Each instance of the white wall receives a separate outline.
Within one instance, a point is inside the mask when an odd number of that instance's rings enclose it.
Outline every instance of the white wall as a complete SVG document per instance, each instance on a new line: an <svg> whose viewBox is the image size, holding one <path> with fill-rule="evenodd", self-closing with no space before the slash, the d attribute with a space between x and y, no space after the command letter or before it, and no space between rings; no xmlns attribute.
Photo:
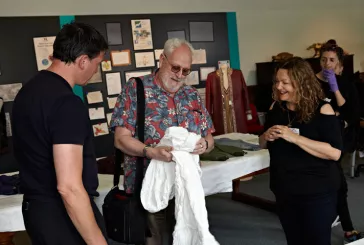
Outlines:
<svg viewBox="0 0 364 245"><path fill-rule="evenodd" d="M364 0L304 0L215 0L102 0L61 0L56 1L30 0L0 0L0 16L32 16L65 15L117 14L154 13L213 12L220 12L237 11L237 16L241 68L249 86L255 84L255 62L271 61L271 56L281 52L289 52L304 57L310 57L314 52L305 49L314 42L322 42L334 37L343 48L355 54L354 59L355 70L364 71Z"/></svg>

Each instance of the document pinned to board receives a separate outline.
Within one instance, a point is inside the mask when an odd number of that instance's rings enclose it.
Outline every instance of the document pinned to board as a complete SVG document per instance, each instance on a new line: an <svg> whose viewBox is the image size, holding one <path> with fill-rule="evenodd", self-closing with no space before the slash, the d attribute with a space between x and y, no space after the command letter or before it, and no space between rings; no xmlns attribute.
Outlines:
<svg viewBox="0 0 364 245"><path fill-rule="evenodd" d="M161 55L164 51L163 49L155 49L154 52L155 56L155 60L159 60Z"/></svg>
<svg viewBox="0 0 364 245"><path fill-rule="evenodd" d="M114 109L115 105L117 101L117 98L119 97L109 97L107 98L108 104L109 109Z"/></svg>
<svg viewBox="0 0 364 245"><path fill-rule="evenodd" d="M207 62L206 54L206 50L204 49L198 49L194 51L192 64L206 64Z"/></svg>
<svg viewBox="0 0 364 245"><path fill-rule="evenodd" d="M15 98L18 93L22 87L22 83L15 83L11 84L8 84L0 85L0 97L3 98L4 102L7 102L14 101Z"/></svg>
<svg viewBox="0 0 364 245"><path fill-rule="evenodd" d="M98 124L92 125L94 134L95 137L103 135L105 135L109 134L108 126L106 122L102 123L100 123Z"/></svg>
<svg viewBox="0 0 364 245"><path fill-rule="evenodd" d="M104 109L103 107L99 107L97 108L89 108L89 114L90 120L104 119L105 118L105 114Z"/></svg>
<svg viewBox="0 0 364 245"><path fill-rule="evenodd" d="M107 116L107 122L110 127L111 117L112 119L112 113L107 113L106 118Z"/></svg>
<svg viewBox="0 0 364 245"><path fill-rule="evenodd" d="M95 91L93 92L88 92L86 97L87 97L88 104L91 104L103 102L103 99L101 91Z"/></svg>
<svg viewBox="0 0 364 245"><path fill-rule="evenodd" d="M8 137L12 137L12 131L11 122L11 118L9 112L7 112L5 113L6 127L6 136Z"/></svg>
<svg viewBox="0 0 364 245"><path fill-rule="evenodd" d="M115 72L111 73L107 73L106 75L106 79L108 95L110 95L119 94L121 91L121 81L120 72Z"/></svg>

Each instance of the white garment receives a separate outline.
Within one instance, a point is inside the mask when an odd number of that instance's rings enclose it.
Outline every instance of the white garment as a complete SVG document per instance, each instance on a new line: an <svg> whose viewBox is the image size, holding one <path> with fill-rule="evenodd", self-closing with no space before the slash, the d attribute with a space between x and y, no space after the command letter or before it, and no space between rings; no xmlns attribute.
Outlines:
<svg viewBox="0 0 364 245"><path fill-rule="evenodd" d="M185 129L181 127L171 127L166 130L165 136L161 140L158 146L172 146L173 162L163 162L155 160L151 161L144 177L141 193L141 200L145 209L152 213L159 211L166 208L169 200L175 197L175 211L176 225L173 234L173 245L218 245L218 243L210 232L205 204L205 196L201 181L201 169L199 163L199 156L190 153L194 150L196 143L202 137L194 133L190 133Z"/></svg>

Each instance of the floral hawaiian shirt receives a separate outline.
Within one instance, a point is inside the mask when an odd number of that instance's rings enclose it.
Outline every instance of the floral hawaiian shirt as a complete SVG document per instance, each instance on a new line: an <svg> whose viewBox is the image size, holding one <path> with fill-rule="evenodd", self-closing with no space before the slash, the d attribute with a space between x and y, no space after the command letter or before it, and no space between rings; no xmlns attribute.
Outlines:
<svg viewBox="0 0 364 245"><path fill-rule="evenodd" d="M200 97L196 89L187 85L183 85L176 94L172 96L157 84L155 74L151 74L140 78L143 80L145 95L145 135L144 137L146 145L156 145L164 135L167 128L173 126L180 126L186 128L189 132L193 132L204 137L208 134L215 132L211 118ZM132 136L137 138L136 125L137 96L136 89L136 81L132 79L126 83L117 99L110 123L110 128L114 133L115 127L120 126L127 128L132 132ZM136 157L125 154L124 161L124 187L127 193L132 193L134 189L134 185L136 168ZM150 161L146 159L145 162L145 170Z"/></svg>

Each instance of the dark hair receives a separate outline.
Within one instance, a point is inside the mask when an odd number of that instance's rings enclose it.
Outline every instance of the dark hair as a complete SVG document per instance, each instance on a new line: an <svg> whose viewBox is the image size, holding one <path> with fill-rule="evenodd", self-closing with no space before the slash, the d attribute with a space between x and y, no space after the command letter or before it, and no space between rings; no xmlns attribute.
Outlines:
<svg viewBox="0 0 364 245"><path fill-rule="evenodd" d="M329 39L326 43L326 44L337 45L337 43L335 39Z"/></svg>
<svg viewBox="0 0 364 245"><path fill-rule="evenodd" d="M323 53L326 52L331 51L336 53L339 61L342 65L343 64L344 58L344 52L342 48L337 45L336 40L332 39L330 39L324 44L322 46L320 50L320 58L321 58Z"/></svg>
<svg viewBox="0 0 364 245"><path fill-rule="evenodd" d="M57 35L53 45L53 58L58 59L66 63L73 63L79 56L83 55L87 55L91 59L97 57L102 51L106 51L108 49L108 45L104 37L93 27L89 25L82 23L74 23L64 25L63 27Z"/></svg>
<svg viewBox="0 0 364 245"><path fill-rule="evenodd" d="M297 117L298 121L303 122L308 122L312 118L319 103L324 97L323 91L322 91L320 83L317 79L313 70L310 64L306 61L300 57L292 57L279 64L276 69L274 77L275 81L273 85L273 99L280 103L278 93L279 93L276 87L276 79L277 73L279 69L284 69L288 71L288 76L289 76L293 86L295 89L295 95L297 107Z"/></svg>

